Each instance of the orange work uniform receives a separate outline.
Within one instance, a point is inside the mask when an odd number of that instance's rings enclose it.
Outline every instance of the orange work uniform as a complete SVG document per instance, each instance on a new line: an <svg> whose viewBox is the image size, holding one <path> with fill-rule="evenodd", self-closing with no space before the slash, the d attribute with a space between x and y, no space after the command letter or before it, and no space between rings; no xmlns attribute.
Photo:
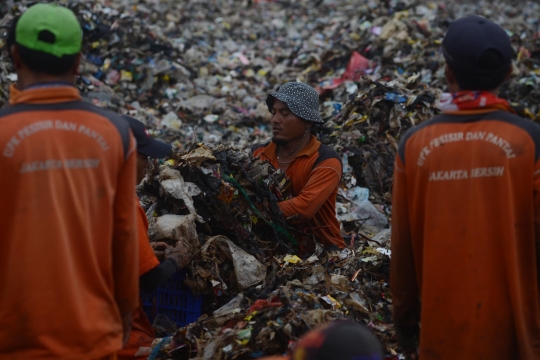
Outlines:
<svg viewBox="0 0 540 360"><path fill-rule="evenodd" d="M540 247L540 126L508 112L490 109L447 112L412 129L403 139L396 158L393 193L391 281L395 324L403 327L421 323L420 344L420 360L480 359L501 360L516 359L527 360L540 359L540 304L538 255Z"/></svg>
<svg viewBox="0 0 540 360"><path fill-rule="evenodd" d="M335 245L342 249L346 246L340 234L340 226L336 216L336 200L338 188L342 174L341 160L336 152L328 146L322 144L312 135L309 143L295 158L290 164L286 172L291 181L293 199L280 202L279 207L286 218L293 217L301 226L300 230L315 235L325 245ZM276 151L277 147L274 142L251 149L254 156L270 162L275 168L279 168Z"/></svg>
<svg viewBox="0 0 540 360"><path fill-rule="evenodd" d="M155 338L153 329L142 307L142 301L139 301L139 307L133 313L133 327L128 341L123 350L118 353L118 359L123 360L136 359L135 355L138 351L140 347L149 347ZM148 236L148 221L145 213L139 202L138 198L136 197L138 208L137 220L138 226L137 226L139 238L139 276L141 276L160 264L150 244Z"/></svg>
<svg viewBox="0 0 540 360"><path fill-rule="evenodd" d="M128 126L120 117L82 101L77 89L71 85L39 87L12 93L10 100L11 106L0 111L0 197L3 203L0 213L0 235L2 246L0 253L0 359L94 359L110 355L121 349L123 332L121 314L132 312L138 306L138 262L135 203L133 198L136 176L135 143Z"/></svg>

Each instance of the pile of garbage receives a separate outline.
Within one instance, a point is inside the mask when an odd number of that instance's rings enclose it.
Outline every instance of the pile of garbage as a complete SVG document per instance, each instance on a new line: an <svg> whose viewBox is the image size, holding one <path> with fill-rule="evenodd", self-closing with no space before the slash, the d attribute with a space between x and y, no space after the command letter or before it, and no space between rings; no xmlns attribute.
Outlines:
<svg viewBox="0 0 540 360"><path fill-rule="evenodd" d="M341 251L331 251L312 256L304 260L290 255L275 257L266 262L267 274L259 289L241 292L229 302L197 322L179 330L171 337L157 339L153 345L153 359L186 359L190 357L197 359L248 359L275 354L283 354L293 349L295 343L301 336L314 327L333 320L348 317L366 325L379 337L387 354L397 356L394 334L391 322L391 304L388 285L389 252L382 243L361 238L353 240L355 244ZM276 285L275 290L267 291Z"/></svg>
<svg viewBox="0 0 540 360"><path fill-rule="evenodd" d="M152 242L168 242L174 247L181 238L185 246L199 249L186 265L187 273L184 281L194 293L206 295L207 313L195 323L178 330L173 336L158 339L154 344L154 359L185 359L195 356L205 359L244 359L286 353L302 335L314 326L334 319L348 317L366 324L379 336L388 354L398 355L392 326L388 278L390 255L389 245L390 231L386 228L374 236L367 231L355 231L345 237L349 246L344 249L315 247L314 251L304 252L299 246L304 235L289 227L276 203L288 197L288 180L280 170L274 170L269 163L253 158L249 152L230 146L210 147L194 143L189 150L176 152L162 163L155 162L148 176L139 187L143 200L149 200L146 205L150 226L149 235Z"/></svg>
<svg viewBox="0 0 540 360"><path fill-rule="evenodd" d="M290 182L281 170L275 170L271 164L252 157L250 153L236 147L221 145L211 148L201 144L194 144L188 152L178 151L166 160L166 164L159 166L156 162L139 188L142 192L158 196L159 201L154 202L148 211L149 221L152 226L154 217L163 214L180 214L191 215L199 224L198 233L208 235L221 234L236 238L237 244L249 253L260 257L264 256L263 250L278 250L278 247L290 252L294 251L291 245L296 243L292 234L295 230L289 227L278 208L277 203L287 198ZM150 234L151 240L155 239L151 225ZM155 233L163 233L159 228Z"/></svg>
<svg viewBox="0 0 540 360"><path fill-rule="evenodd" d="M365 76L354 83L346 102L339 113L327 121L326 125L334 130L328 137L336 150L343 156L344 174L340 194L351 202L356 204L368 199L368 193L360 192L359 186L370 190L372 200L382 204L391 204L391 189L394 160L401 136L410 128L437 115L441 111L437 108L442 91L419 83L420 77L418 73L408 78L398 79L388 82L374 81ZM349 207L342 213L347 213L349 218L354 215ZM348 219L341 217L342 222Z"/></svg>

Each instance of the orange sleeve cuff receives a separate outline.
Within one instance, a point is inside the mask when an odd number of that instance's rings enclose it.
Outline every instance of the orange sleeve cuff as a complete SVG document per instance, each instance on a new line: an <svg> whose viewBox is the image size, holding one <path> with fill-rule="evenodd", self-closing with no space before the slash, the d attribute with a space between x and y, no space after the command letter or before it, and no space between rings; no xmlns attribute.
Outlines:
<svg viewBox="0 0 540 360"><path fill-rule="evenodd" d="M148 233L148 223L143 209L142 209L139 204L138 209L137 224L138 228L139 267L139 276L141 276L150 270L159 265L159 261L156 256L150 244Z"/></svg>

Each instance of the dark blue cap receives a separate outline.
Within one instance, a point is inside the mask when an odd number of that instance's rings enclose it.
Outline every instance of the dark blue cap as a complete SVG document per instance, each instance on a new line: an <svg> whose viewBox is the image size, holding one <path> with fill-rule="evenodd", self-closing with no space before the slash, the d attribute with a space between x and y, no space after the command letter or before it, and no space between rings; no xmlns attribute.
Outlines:
<svg viewBox="0 0 540 360"><path fill-rule="evenodd" d="M167 156L171 153L172 149L171 145L165 143L161 141L154 139L145 126L142 122L134 118L124 115L121 117L126 120L129 125L136 140L137 144L137 152L146 156L153 158L163 158Z"/></svg>
<svg viewBox="0 0 540 360"><path fill-rule="evenodd" d="M442 49L445 60L452 70L465 72L480 75L500 74L508 71L511 64L514 53L508 33L498 25L481 16L471 15L452 22L442 43ZM482 56L487 51L496 52L498 60L494 63L491 61L488 67L481 62Z"/></svg>

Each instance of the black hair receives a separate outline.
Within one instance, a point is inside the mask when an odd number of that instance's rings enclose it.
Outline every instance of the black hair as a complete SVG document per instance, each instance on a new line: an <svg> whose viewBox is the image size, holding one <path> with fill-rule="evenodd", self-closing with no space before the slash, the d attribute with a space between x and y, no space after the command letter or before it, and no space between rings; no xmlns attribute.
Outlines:
<svg viewBox="0 0 540 360"><path fill-rule="evenodd" d="M497 49L488 49L482 53L479 59L479 66L483 69L485 69L485 73L481 74L455 69L450 66L453 72L457 82L461 90L493 90L499 87L504 82L512 64L505 66L503 56Z"/></svg>
<svg viewBox="0 0 540 360"><path fill-rule="evenodd" d="M22 62L32 70L38 73L42 73L50 75L62 75L67 73L72 69L75 64L78 54L72 55L65 55L61 57L57 57L53 55L30 49L17 43L15 38L16 28L19 17L18 17L13 20L8 32L6 43L8 54L11 61L13 62L11 48L14 44L19 51ZM55 40L55 36L50 32L45 30L39 33L40 40L53 43Z"/></svg>

